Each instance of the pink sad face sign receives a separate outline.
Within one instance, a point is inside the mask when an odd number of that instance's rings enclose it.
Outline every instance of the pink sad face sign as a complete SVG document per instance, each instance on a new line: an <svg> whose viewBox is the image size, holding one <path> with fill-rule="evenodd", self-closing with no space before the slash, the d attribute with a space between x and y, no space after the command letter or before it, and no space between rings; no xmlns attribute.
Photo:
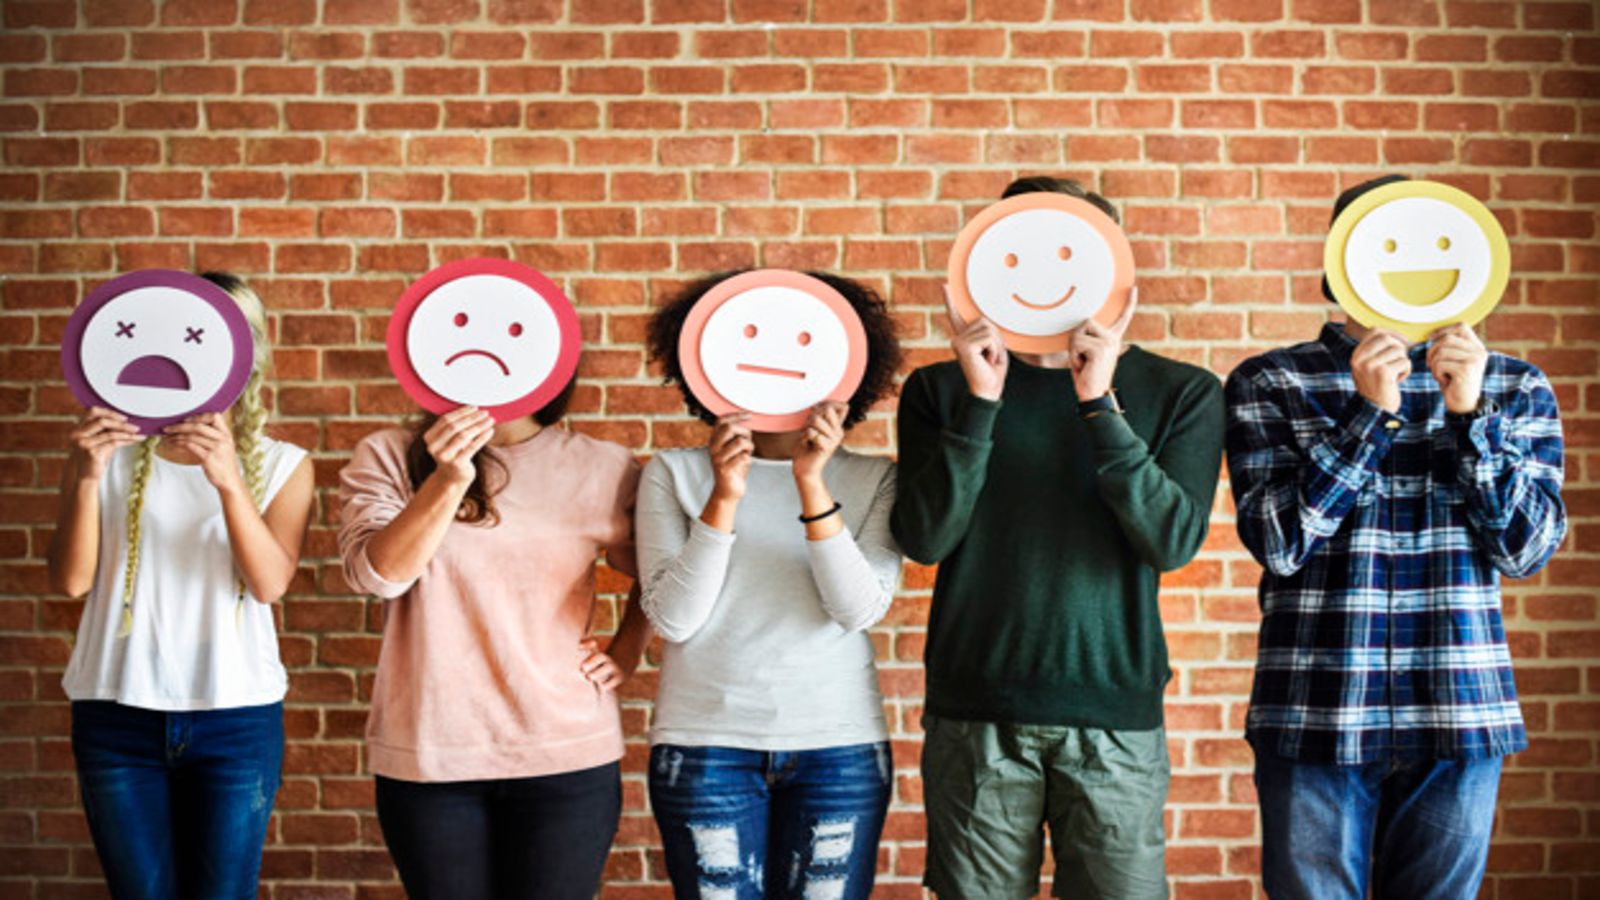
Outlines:
<svg viewBox="0 0 1600 900"><path fill-rule="evenodd" d="M820 279L793 271L769 269L743 273L724 280L705 293L688 314L679 337L678 356L684 380L699 402L717 416L743 411L752 414L747 424L754 430L770 433L802 428L816 404L829 400L847 402L860 384L866 368L867 342L861 321L846 299Z"/></svg>
<svg viewBox="0 0 1600 900"><path fill-rule="evenodd" d="M391 368L404 390L423 408L438 415L465 405L481 407L499 423L533 413L559 395L575 375L581 346L578 318L570 301L550 279L527 266L501 259L468 259L438 267L410 286L398 301L387 330L387 350Z"/></svg>
<svg viewBox="0 0 1600 900"><path fill-rule="evenodd" d="M951 253L947 278L951 303L968 323L984 316L999 328L1010 349L1030 353L1049 353L1067 350L1071 331L1090 318L1109 326L1126 308L1134 277L1133 253L1124 232L1111 218L1086 200L1057 193L1037 192L1010 197L981 210L960 232Z"/></svg>
<svg viewBox="0 0 1600 900"><path fill-rule="evenodd" d="M86 407L107 407L122 413L144 434L153 434L194 414L225 411L237 400L249 378L253 362L254 343L248 320L233 299L220 287L194 274L170 270L144 270L117 277L93 289L70 316L62 339L61 356L65 379L74 396Z"/></svg>

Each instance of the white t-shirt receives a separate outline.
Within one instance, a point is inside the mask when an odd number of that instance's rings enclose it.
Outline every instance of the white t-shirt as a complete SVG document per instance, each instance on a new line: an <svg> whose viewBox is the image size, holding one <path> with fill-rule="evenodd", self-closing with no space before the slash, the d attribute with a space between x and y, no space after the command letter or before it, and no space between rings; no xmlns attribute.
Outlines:
<svg viewBox="0 0 1600 900"><path fill-rule="evenodd" d="M705 448L659 452L645 469L637 502L636 538L645 611L665 640L650 742L787 752L883 741L887 732L871 641L866 631L890 609L902 561L887 524L894 500L895 470L890 460L838 450L825 466L824 480L841 507L845 529L823 541L807 540L790 461L753 459L732 535L717 531L698 520L715 480Z"/></svg>
<svg viewBox="0 0 1600 900"><path fill-rule="evenodd" d="M154 455L141 516L141 553L132 608L133 626L127 638L117 638L122 612L124 571L128 547L127 506L138 446L120 448L111 460L99 486L100 520L99 554L94 586L88 594L72 656L62 681L65 692L72 700L110 700L134 707L164 711L227 709L275 703L284 698L288 679L280 659L272 609L245 591L243 604L238 601L238 576L232 558L220 498L199 465L176 464ZM263 475L266 480L264 507L270 504L307 452L291 444L265 438Z"/></svg>

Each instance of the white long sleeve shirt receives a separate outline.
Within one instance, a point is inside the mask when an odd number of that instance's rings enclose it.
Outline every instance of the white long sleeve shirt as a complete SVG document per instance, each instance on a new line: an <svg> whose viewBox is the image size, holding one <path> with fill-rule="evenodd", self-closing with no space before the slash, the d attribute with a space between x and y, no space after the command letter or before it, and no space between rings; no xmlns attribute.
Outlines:
<svg viewBox="0 0 1600 900"><path fill-rule="evenodd" d="M807 540L790 462L754 459L731 535L715 530L698 520L715 480L704 448L661 452L647 465L638 494L636 532L645 612L666 640L651 743L777 751L803 750L881 741L888 737L871 644L865 630L883 617L892 602L902 559L887 525L894 498L894 465L888 460L839 450L824 469L824 480L842 508L846 528L825 541Z"/></svg>

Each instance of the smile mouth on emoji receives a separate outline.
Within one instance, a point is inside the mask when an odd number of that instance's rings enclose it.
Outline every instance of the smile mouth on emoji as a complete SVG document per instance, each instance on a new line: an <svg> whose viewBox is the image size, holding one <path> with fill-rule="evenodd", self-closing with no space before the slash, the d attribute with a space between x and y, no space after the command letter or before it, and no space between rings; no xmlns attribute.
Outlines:
<svg viewBox="0 0 1600 900"><path fill-rule="evenodd" d="M1428 306L1444 298L1455 288L1459 275L1459 269L1430 269L1423 270L1379 272L1379 276L1386 291L1394 298L1412 306Z"/></svg>
<svg viewBox="0 0 1600 900"><path fill-rule="evenodd" d="M445 365L447 366L464 357L474 355L478 355L483 356L491 360L500 367L504 375L509 376L509 368L499 357L488 351L479 349L469 349L458 352L447 359Z"/></svg>
<svg viewBox="0 0 1600 900"><path fill-rule="evenodd" d="M1027 308L1037 311L1047 311L1058 307L1068 302L1076 291L1076 285L1072 285L1065 294L1053 302L1041 304L1025 300L1015 293L1011 295L1013 300Z"/></svg>
<svg viewBox="0 0 1600 900"><path fill-rule="evenodd" d="M735 366L738 371L797 379L804 379L807 375L802 371L785 369L749 364L740 363Z"/></svg>
<svg viewBox="0 0 1600 900"><path fill-rule="evenodd" d="M147 355L135 359L128 363L117 376L116 384L123 385L185 391L190 389L190 381L186 372L180 364L169 358L157 355Z"/></svg>

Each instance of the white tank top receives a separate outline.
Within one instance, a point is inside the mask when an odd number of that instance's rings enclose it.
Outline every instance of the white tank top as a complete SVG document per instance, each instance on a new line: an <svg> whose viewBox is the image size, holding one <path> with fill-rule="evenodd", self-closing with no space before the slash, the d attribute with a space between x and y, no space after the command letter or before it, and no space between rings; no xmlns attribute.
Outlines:
<svg viewBox="0 0 1600 900"><path fill-rule="evenodd" d="M119 448L99 484L100 536L96 580L86 600L72 656L62 681L65 692L72 700L109 700L140 708L165 711L207 710L262 705L283 700L288 680L279 656L273 610L246 592L241 605L220 498L198 465L180 465L155 456L145 491L141 520L141 550L132 609L132 631L126 638L118 638L128 546L127 507L138 446ZM264 445L265 506L270 504L307 452L292 444L266 439Z"/></svg>

